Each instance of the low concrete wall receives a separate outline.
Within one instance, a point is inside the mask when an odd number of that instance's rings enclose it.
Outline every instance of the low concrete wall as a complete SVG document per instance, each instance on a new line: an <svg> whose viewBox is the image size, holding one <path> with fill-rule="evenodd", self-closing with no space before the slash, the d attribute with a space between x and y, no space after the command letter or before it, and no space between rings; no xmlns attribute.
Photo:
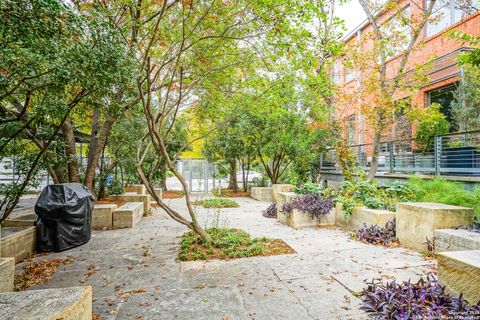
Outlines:
<svg viewBox="0 0 480 320"><path fill-rule="evenodd" d="M295 186L290 184L273 184L272 187L272 193L273 201L277 202L280 200L279 197L279 193L284 192L288 192L292 191Z"/></svg>
<svg viewBox="0 0 480 320"><path fill-rule="evenodd" d="M96 204L94 207L92 214L92 228L109 228L113 227L113 211L117 209L119 207L115 204Z"/></svg>
<svg viewBox="0 0 480 320"><path fill-rule="evenodd" d="M287 219L285 214L281 211L282 205L283 203L292 201L292 199L298 196L298 195L293 192L280 192L278 193L277 210L277 220L282 223L286 224L287 223Z"/></svg>
<svg viewBox="0 0 480 320"><path fill-rule="evenodd" d="M252 187L250 196L254 199L258 200L259 201L269 202L273 202L273 191L272 187Z"/></svg>
<svg viewBox="0 0 480 320"><path fill-rule="evenodd" d="M331 226L335 225L335 207L330 212L330 213L320 218L320 221L316 218L312 218L310 214L306 212L294 209L291 214L286 214L286 224L291 227L296 229L303 228L312 227L325 226L329 225Z"/></svg>
<svg viewBox="0 0 480 320"><path fill-rule="evenodd" d="M149 214L151 210L151 196L149 195L142 195L128 194L124 194L122 195L113 195L109 197L113 200L115 200L125 202L143 202L143 206L144 214Z"/></svg>
<svg viewBox="0 0 480 320"><path fill-rule="evenodd" d="M12 257L8 258L0 258L0 293L6 292L10 292L14 290L14 286L15 264L15 259Z"/></svg>
<svg viewBox="0 0 480 320"><path fill-rule="evenodd" d="M36 227L9 227L1 229L1 257L14 257L17 263L23 260L35 252L36 246Z"/></svg>
<svg viewBox="0 0 480 320"><path fill-rule="evenodd" d="M337 204L335 210L335 225L349 231L355 232L363 227L364 223L368 226L375 225L375 224L381 227L385 226L387 222L392 221L395 217L395 213L387 210L373 209L366 208L362 207L358 207L354 209L351 216L345 219L344 212L341 207L341 204Z"/></svg>
<svg viewBox="0 0 480 320"><path fill-rule="evenodd" d="M433 241L434 234L434 230L455 227L461 225L470 225L473 223L474 213L472 209L463 207L432 203L397 203L396 232L398 238L401 244L412 249L425 253L428 252L426 243L426 239Z"/></svg>
<svg viewBox="0 0 480 320"><path fill-rule="evenodd" d="M447 292L457 295L463 294L463 296L470 304L474 304L480 301L480 250L469 250L467 251L441 252L437 255L438 261L438 272L439 282L446 287Z"/></svg>
<svg viewBox="0 0 480 320"><path fill-rule="evenodd" d="M66 320L92 320L92 286L86 286L84 287L74 287L54 289L32 290L10 293L4 293L0 294L0 319L9 320L19 319Z"/></svg>
<svg viewBox="0 0 480 320"><path fill-rule="evenodd" d="M14 217L10 218L7 218L4 222L4 226L7 227L13 227L30 226L34 226L37 218L36 214L32 212L32 213Z"/></svg>
<svg viewBox="0 0 480 320"><path fill-rule="evenodd" d="M480 233L474 232L468 230L460 229L438 229L434 231L434 241L435 253L441 252L452 251L477 250L480 250Z"/></svg>
<svg viewBox="0 0 480 320"><path fill-rule="evenodd" d="M162 188L155 188L154 190L155 194L160 198L158 199L162 199L163 195L163 191Z"/></svg>
<svg viewBox="0 0 480 320"><path fill-rule="evenodd" d="M145 185L141 184L137 184L133 185L129 185L125 187L124 188L124 193L135 193L140 195L144 195L146 194L146 190Z"/></svg>
<svg viewBox="0 0 480 320"><path fill-rule="evenodd" d="M141 220L143 216L143 202L128 202L119 208L113 211L113 228L131 228L138 224Z"/></svg>

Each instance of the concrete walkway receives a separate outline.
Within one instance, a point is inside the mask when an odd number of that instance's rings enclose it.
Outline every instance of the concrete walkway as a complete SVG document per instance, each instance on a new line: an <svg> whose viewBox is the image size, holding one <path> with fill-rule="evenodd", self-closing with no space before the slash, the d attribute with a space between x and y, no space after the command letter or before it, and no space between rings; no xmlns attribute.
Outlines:
<svg viewBox="0 0 480 320"><path fill-rule="evenodd" d="M69 251L35 258L39 260L69 257L75 258L74 263L62 267L46 285L37 285L34 289L87 285L92 285L94 293L94 313L100 315L102 319L269 319L360 319L369 318L359 309L361 301L351 293L364 288L363 280L381 276L386 279L413 280L429 272L435 261L426 261L420 254L401 248L388 249L349 240L346 232L334 229L316 229L294 230L271 219L264 218L260 212L270 204L247 198L238 198L240 208L218 210L212 209L198 209L198 215L204 224L245 229L254 237L263 236L282 239L294 249L297 254L265 257L257 257L223 261L175 262L179 238L186 229L158 210L151 216L143 219L138 227L128 229L94 232L88 244ZM168 200L175 207L181 209L185 203L183 199Z"/></svg>

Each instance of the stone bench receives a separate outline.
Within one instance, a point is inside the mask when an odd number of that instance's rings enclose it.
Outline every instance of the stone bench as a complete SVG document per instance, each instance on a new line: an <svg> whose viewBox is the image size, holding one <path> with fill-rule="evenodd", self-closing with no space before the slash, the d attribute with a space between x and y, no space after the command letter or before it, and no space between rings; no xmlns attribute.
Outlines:
<svg viewBox="0 0 480 320"><path fill-rule="evenodd" d="M447 291L458 296L461 292L464 298L471 304L474 304L480 301L480 250L469 250L467 251L442 252L437 255L438 261L438 275L440 283L446 286Z"/></svg>
<svg viewBox="0 0 480 320"><path fill-rule="evenodd" d="M15 262L15 259L12 257L8 258L0 258L0 293L7 292L12 292L14 289Z"/></svg>
<svg viewBox="0 0 480 320"><path fill-rule="evenodd" d="M92 228L112 228L113 226L113 211L119 207L115 204L95 204L94 208L92 212Z"/></svg>
<svg viewBox="0 0 480 320"><path fill-rule="evenodd" d="M272 187L272 193L273 201L277 202L280 200L280 196L279 193L284 192L288 192L292 190L295 186L290 184L273 184Z"/></svg>
<svg viewBox="0 0 480 320"><path fill-rule="evenodd" d="M10 293L0 293L0 319L5 320L27 319L32 320L92 320L92 286L86 286L84 287L74 287L54 289L32 290Z"/></svg>
<svg viewBox="0 0 480 320"><path fill-rule="evenodd" d="M452 251L477 250L480 250L480 233L474 232L468 230L460 229L438 229L434 231L434 241L435 253L441 252Z"/></svg>
<svg viewBox="0 0 480 320"><path fill-rule="evenodd" d="M36 249L36 227L6 227L1 229L1 238L0 257L14 257L16 262L20 262L32 254L34 254Z"/></svg>
<svg viewBox="0 0 480 320"><path fill-rule="evenodd" d="M291 227L295 229L312 227L325 226L331 226L335 225L335 207L326 215L321 217L320 220L316 218L312 218L310 214L306 212L295 209L289 214L286 214L286 224Z"/></svg>
<svg viewBox="0 0 480 320"><path fill-rule="evenodd" d="M124 193L133 193L141 195L145 195L146 194L146 190L145 185L141 184L136 184L132 185L129 185L125 187L124 188Z"/></svg>
<svg viewBox="0 0 480 320"><path fill-rule="evenodd" d="M463 207L434 203L397 203L396 226L396 234L401 244L407 247L418 251L424 253L428 252L426 242L426 238L433 242L434 230L455 227L461 225L470 225L473 223L474 213L472 209Z"/></svg>
<svg viewBox="0 0 480 320"><path fill-rule="evenodd" d="M129 202L116 209L113 212L113 228L131 228L138 224L138 222L142 220L144 210L143 207L143 202Z"/></svg>
<svg viewBox="0 0 480 320"><path fill-rule="evenodd" d="M272 187L252 187L250 196L254 199L259 200L257 201L272 202L273 200L273 191Z"/></svg>
<svg viewBox="0 0 480 320"><path fill-rule="evenodd" d="M376 225L380 227L384 227L388 222L393 220L396 216L394 212L386 210L365 208L366 207L358 207L354 209L351 215L347 218L345 218L343 209L342 209L340 204L337 204L335 210L335 225L346 230L350 231L355 232L362 228L366 224L367 226Z"/></svg>
<svg viewBox="0 0 480 320"><path fill-rule="evenodd" d="M126 203L131 202L143 202L143 211L145 215L150 214L151 210L151 196L149 195L143 195L135 194L131 194L115 195L111 195L109 198L115 201L126 202Z"/></svg>
<svg viewBox="0 0 480 320"><path fill-rule="evenodd" d="M6 219L3 223L5 227L13 227L30 226L34 226L36 222L37 217L35 213L31 212L33 213L29 213L13 217L10 217Z"/></svg>

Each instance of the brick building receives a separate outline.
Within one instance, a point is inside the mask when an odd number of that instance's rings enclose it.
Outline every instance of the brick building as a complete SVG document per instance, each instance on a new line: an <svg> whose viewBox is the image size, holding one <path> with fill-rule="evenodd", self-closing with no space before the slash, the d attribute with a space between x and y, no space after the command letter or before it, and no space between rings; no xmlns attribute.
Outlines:
<svg viewBox="0 0 480 320"><path fill-rule="evenodd" d="M427 64L426 72L426 80L415 94L410 103L423 107L428 107L433 101L442 105L442 111L446 114L447 119L451 120L451 106L455 90L462 78L462 67L457 62L458 54L472 50L460 41L448 36L448 31L453 29L476 36L480 36L480 1L474 0L466 0L467 2L460 0L437 0L434 9L435 21L429 21L423 29L415 48L408 61L406 70L410 70L416 66ZM365 122L359 107L354 103L345 104L335 103L335 116L342 121L344 128L344 136L350 144L362 144L371 142L371 131ZM361 84L362 74L356 70L351 70L340 61L334 64L332 72L334 82L343 90L357 90ZM400 6L403 16L410 18L421 13L426 4L415 0L398 1L397 11ZM371 33L373 28L368 22L364 22L346 36L345 41L347 45L358 44L361 38ZM387 74L394 72L398 66L402 56L393 54L391 58L387 60ZM392 14L387 11L377 17L380 26L392 18ZM385 132L384 140L393 139L388 135L392 132ZM406 130L411 136L411 128ZM361 42L363 47L369 43ZM397 125L391 125L389 130ZM400 94L398 99L402 98Z"/></svg>

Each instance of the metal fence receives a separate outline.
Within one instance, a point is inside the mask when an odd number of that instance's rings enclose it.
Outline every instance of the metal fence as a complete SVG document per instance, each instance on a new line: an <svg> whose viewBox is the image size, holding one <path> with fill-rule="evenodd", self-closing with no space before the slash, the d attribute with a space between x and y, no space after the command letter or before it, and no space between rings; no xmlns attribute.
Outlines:
<svg viewBox="0 0 480 320"><path fill-rule="evenodd" d="M205 159L186 159L176 161L176 167L186 181L188 185L190 192L208 192L218 187L221 182L219 179L219 175L217 166ZM176 190L181 190L180 182L176 178L167 179L167 185L169 189Z"/></svg>
<svg viewBox="0 0 480 320"><path fill-rule="evenodd" d="M462 176L480 176L480 130L436 136L432 142L432 147L428 150L417 150L415 140L404 140L384 142L380 143L380 149L378 171L380 173L420 173L441 175ZM371 156L373 149L372 144L362 144L349 146L355 155L357 165L365 170L369 170L371 162ZM320 166L322 171L330 171L339 172L341 171L336 158L335 150L331 148L321 155L321 161Z"/></svg>

